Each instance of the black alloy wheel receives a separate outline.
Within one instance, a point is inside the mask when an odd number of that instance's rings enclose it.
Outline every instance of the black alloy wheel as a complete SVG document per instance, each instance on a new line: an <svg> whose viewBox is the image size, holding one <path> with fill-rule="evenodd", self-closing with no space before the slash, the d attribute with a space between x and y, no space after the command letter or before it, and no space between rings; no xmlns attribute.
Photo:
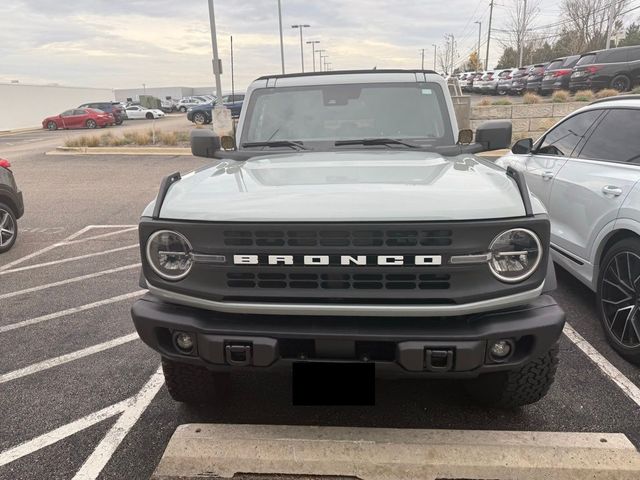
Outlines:
<svg viewBox="0 0 640 480"><path fill-rule="evenodd" d="M615 76L611 82L611 88L612 88L620 92L625 92L629 90L631 85L631 81L627 76L623 75Z"/></svg>

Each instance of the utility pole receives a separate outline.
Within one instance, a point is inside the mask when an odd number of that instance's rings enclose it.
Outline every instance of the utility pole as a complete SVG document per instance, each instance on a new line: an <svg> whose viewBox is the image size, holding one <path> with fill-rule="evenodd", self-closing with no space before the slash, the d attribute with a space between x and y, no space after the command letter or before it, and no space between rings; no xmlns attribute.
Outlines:
<svg viewBox="0 0 640 480"><path fill-rule="evenodd" d="M231 67L231 86L232 102L236 101L235 100L234 83L234 64L233 43L233 36L230 36L230 45Z"/></svg>
<svg viewBox="0 0 640 480"><path fill-rule="evenodd" d="M612 39L614 23L615 9L617 4L616 0L611 0L611 5L610 5L608 21L607 36L606 44L605 49L610 49L611 39Z"/></svg>
<svg viewBox="0 0 640 480"><path fill-rule="evenodd" d="M325 57L327 56L322 54L327 51L325 50L327 49L323 49L321 50L317 50L317 52L319 56L319 68L321 73L324 69L323 68L323 58L327 58Z"/></svg>
<svg viewBox="0 0 640 480"><path fill-rule="evenodd" d="M478 36L477 57L476 71L477 70L481 70L480 65L480 60L481 36L482 22L480 21L475 21L474 23L479 25Z"/></svg>
<svg viewBox="0 0 640 480"><path fill-rule="evenodd" d="M332 64L333 63L325 63L326 71L331 71L331 68L330 68Z"/></svg>
<svg viewBox="0 0 640 480"><path fill-rule="evenodd" d="M492 20L494 4L494 0L491 0L490 5L490 10L489 23L487 37L487 45L485 61L485 69L489 70L489 58L490 40L491 36Z"/></svg>
<svg viewBox="0 0 640 480"><path fill-rule="evenodd" d="M450 73L452 76L454 72L455 62L455 38L453 34L451 34L451 61L451 68Z"/></svg>
<svg viewBox="0 0 640 480"><path fill-rule="evenodd" d="M425 50L423 47L421 50L421 68L424 72L424 60Z"/></svg>
<svg viewBox="0 0 640 480"><path fill-rule="evenodd" d="M519 63L519 67L523 67L523 59L525 44L526 23L527 9L527 0L524 0L524 9L522 17L522 22L520 36L520 42Z"/></svg>
<svg viewBox="0 0 640 480"><path fill-rule="evenodd" d="M436 44L432 44L432 45L434 49L434 55L433 66L434 72L437 72L437 46Z"/></svg>
<svg viewBox="0 0 640 480"><path fill-rule="evenodd" d="M307 41L306 44L311 44L312 48L313 62L313 71L316 72L315 53L315 45L320 43L320 41L319 40L315 40L313 41Z"/></svg>
<svg viewBox="0 0 640 480"><path fill-rule="evenodd" d="M221 99L222 97L221 74L220 61L218 53L217 38L215 20L214 4L213 0L209 0L209 14L210 22L211 38L213 54L213 71L215 79L216 87L216 95L218 99Z"/></svg>
<svg viewBox="0 0 640 480"><path fill-rule="evenodd" d="M284 51L283 38L282 17L281 0L278 0L278 10L279 24L280 46L281 60L281 64L282 74L284 75L285 74Z"/></svg>
<svg viewBox="0 0 640 480"><path fill-rule="evenodd" d="M300 41L301 63L301 70L303 74L304 72L304 59L303 34L303 30L304 28L308 28L311 26L307 24L298 24L296 25L292 25L291 27L295 29L299 29L300 33Z"/></svg>

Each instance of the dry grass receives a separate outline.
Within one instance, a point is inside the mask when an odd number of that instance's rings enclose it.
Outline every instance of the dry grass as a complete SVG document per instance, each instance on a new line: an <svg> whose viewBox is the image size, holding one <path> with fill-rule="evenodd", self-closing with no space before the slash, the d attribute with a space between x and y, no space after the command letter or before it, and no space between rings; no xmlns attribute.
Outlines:
<svg viewBox="0 0 640 480"><path fill-rule="evenodd" d="M531 93L525 93L523 97L523 103L526 104L536 104L541 103L542 99L539 95Z"/></svg>
<svg viewBox="0 0 640 480"><path fill-rule="evenodd" d="M190 142L190 136L188 131L174 131L170 132L160 131L155 131L155 143L152 129L147 131L126 132L121 135L115 135L111 132L105 133L99 136L83 136L66 140L64 145L67 147L111 147L134 146L148 146L152 145L161 146L176 146Z"/></svg>
<svg viewBox="0 0 640 480"><path fill-rule="evenodd" d="M618 91L614 89L602 89L604 90L600 90L595 94L595 98L598 99L606 98L620 95Z"/></svg>
<svg viewBox="0 0 640 480"><path fill-rule="evenodd" d="M489 98L485 97L480 100L477 105L480 106L491 106L492 104L492 100Z"/></svg>
<svg viewBox="0 0 640 480"><path fill-rule="evenodd" d="M500 99L493 102L492 105L499 106L506 106L514 104L509 100L507 99Z"/></svg>
<svg viewBox="0 0 640 480"><path fill-rule="evenodd" d="M633 88L630 93L633 94L640 94L640 86L636 86L638 87Z"/></svg>
<svg viewBox="0 0 640 480"><path fill-rule="evenodd" d="M566 91L562 90L558 90L560 91L555 91L552 96L551 99L553 103L565 103L569 101L570 97L570 93Z"/></svg>
<svg viewBox="0 0 640 480"><path fill-rule="evenodd" d="M594 96L593 92L590 90L580 90L582 91L577 91L574 96L574 101L581 102L589 102L593 100Z"/></svg>

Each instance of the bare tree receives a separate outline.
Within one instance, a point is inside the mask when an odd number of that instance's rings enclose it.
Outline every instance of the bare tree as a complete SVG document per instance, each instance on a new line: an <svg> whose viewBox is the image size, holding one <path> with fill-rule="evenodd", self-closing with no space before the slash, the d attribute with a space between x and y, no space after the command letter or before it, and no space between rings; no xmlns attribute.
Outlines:
<svg viewBox="0 0 640 480"><path fill-rule="evenodd" d="M611 14L614 24L618 21L622 20L622 15L630 0L563 0L561 5L562 17L567 19L566 25L566 29L575 32L576 36L577 52L580 51L605 47L610 16Z"/></svg>
<svg viewBox="0 0 640 480"><path fill-rule="evenodd" d="M541 0L528 0L525 11L525 2L522 0L509 0L505 5L507 12L506 20L503 31L506 34L501 41L504 48L511 48L519 53L521 48L526 48L528 43L537 38L538 38L531 30L541 12L540 5Z"/></svg>

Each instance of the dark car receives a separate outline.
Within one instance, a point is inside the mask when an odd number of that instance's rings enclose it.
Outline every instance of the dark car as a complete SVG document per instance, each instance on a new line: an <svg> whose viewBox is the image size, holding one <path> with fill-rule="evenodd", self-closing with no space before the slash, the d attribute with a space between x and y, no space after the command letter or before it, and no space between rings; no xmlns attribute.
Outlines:
<svg viewBox="0 0 640 480"><path fill-rule="evenodd" d="M523 67L519 68L518 71L512 74L512 78L509 93L518 95L522 94L525 90L528 76L530 72L534 67L530 65Z"/></svg>
<svg viewBox="0 0 640 480"><path fill-rule="evenodd" d="M15 243L18 232L17 220L23 215L24 211L23 196L16 183L8 161L0 158L0 254L8 251Z"/></svg>
<svg viewBox="0 0 640 480"><path fill-rule="evenodd" d="M568 90L571 76L573 69L580 57L580 54L571 56L554 59L545 70L545 73L541 84L540 91L544 96L558 90Z"/></svg>
<svg viewBox="0 0 640 480"><path fill-rule="evenodd" d="M206 103L189 108L187 112L187 119L197 124L209 124L212 120L212 113L213 103ZM222 99L224 106L230 109L233 118L239 118L244 99L244 94L235 94L233 95L226 95L222 97Z"/></svg>
<svg viewBox="0 0 640 480"><path fill-rule="evenodd" d="M112 114L114 117L116 125L120 125L124 122L122 121L127 118L126 113L121 104L117 102L94 102L92 103L86 103L79 106L78 108L88 108L100 110L104 112Z"/></svg>
<svg viewBox="0 0 640 480"><path fill-rule="evenodd" d="M535 93L539 93L541 88L542 81L547 67L550 63L540 63L532 66L527 77L526 82L526 91Z"/></svg>
<svg viewBox="0 0 640 480"><path fill-rule="evenodd" d="M505 70L500 73L498 80L497 89L497 93L500 95L506 95L511 93L512 89L513 83L517 76L518 75L525 72L526 68L522 67L523 68L514 68Z"/></svg>
<svg viewBox="0 0 640 480"><path fill-rule="evenodd" d="M575 65L569 84L569 90L574 91L585 89L590 90L598 90L606 88L612 88L622 92L628 91L635 86L640 84L640 46L631 46L590 52L583 54Z"/></svg>

